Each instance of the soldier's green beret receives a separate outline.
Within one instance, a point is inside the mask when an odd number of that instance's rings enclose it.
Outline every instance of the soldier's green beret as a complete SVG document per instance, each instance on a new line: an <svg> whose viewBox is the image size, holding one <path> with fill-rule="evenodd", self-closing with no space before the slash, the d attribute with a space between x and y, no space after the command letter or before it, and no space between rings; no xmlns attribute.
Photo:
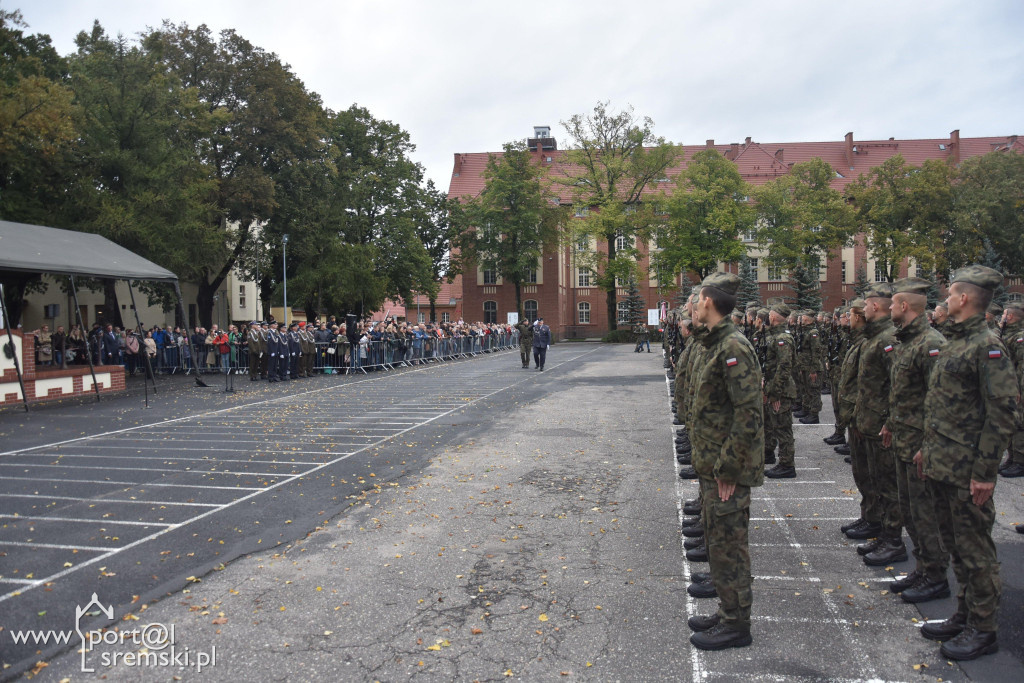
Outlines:
<svg viewBox="0 0 1024 683"><path fill-rule="evenodd" d="M893 292L890 284L885 282L881 282L871 284L862 295L865 300L868 298L891 298Z"/></svg>
<svg viewBox="0 0 1024 683"><path fill-rule="evenodd" d="M1012 310L1018 314L1024 314L1024 299L1020 300L1008 301L1005 306L1006 310Z"/></svg>
<svg viewBox="0 0 1024 683"><path fill-rule="evenodd" d="M749 302L746 307L746 311L755 310L755 311L760 307L758 303L756 302Z"/></svg>
<svg viewBox="0 0 1024 683"><path fill-rule="evenodd" d="M741 310L742 309L735 308L732 313L732 316L736 316L741 318L745 316L745 311Z"/></svg>
<svg viewBox="0 0 1024 683"><path fill-rule="evenodd" d="M770 307L770 310L784 317L788 317L792 314L792 309L788 305L783 302L778 303L774 304Z"/></svg>
<svg viewBox="0 0 1024 683"><path fill-rule="evenodd" d="M988 313L996 317L1003 315L1003 307L995 302L991 302L987 310Z"/></svg>
<svg viewBox="0 0 1024 683"><path fill-rule="evenodd" d="M944 310L948 308L947 304L943 301L941 301L935 304L935 308L936 310L940 308Z"/></svg>
<svg viewBox="0 0 1024 683"><path fill-rule="evenodd" d="M736 274L723 272L717 272L706 277L701 283L700 287L711 287L719 290L729 295L734 296L737 292L741 283L740 279Z"/></svg>
<svg viewBox="0 0 1024 683"><path fill-rule="evenodd" d="M760 316L767 317L769 310L770 309L762 307L757 309L757 315Z"/></svg>
<svg viewBox="0 0 1024 683"><path fill-rule="evenodd" d="M850 302L850 309L858 309L863 310L866 305L866 301L862 298L857 298Z"/></svg>
<svg viewBox="0 0 1024 683"><path fill-rule="evenodd" d="M997 270L984 266L978 264L974 264L957 270L954 274L950 284L961 282L980 287L987 290L993 291L999 287L1003 281L1003 275Z"/></svg>
<svg viewBox="0 0 1024 683"><path fill-rule="evenodd" d="M922 278L914 277L901 278L892 284L892 291L893 295L901 293L927 296L928 291L932 287L932 283Z"/></svg>

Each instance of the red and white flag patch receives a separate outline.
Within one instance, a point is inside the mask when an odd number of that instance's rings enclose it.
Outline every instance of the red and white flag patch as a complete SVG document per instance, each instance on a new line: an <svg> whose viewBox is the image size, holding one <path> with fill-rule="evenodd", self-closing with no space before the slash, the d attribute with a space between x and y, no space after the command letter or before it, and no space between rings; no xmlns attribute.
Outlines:
<svg viewBox="0 0 1024 683"><path fill-rule="evenodd" d="M991 349L988 353L989 359L997 359L1002 357L1002 352L998 349Z"/></svg>
<svg viewBox="0 0 1024 683"><path fill-rule="evenodd" d="M785 344L785 342L783 341L779 341L778 344L780 346L784 346Z"/></svg>
<svg viewBox="0 0 1024 683"><path fill-rule="evenodd" d="M726 360L726 364L729 368L738 364L737 358L733 357Z"/></svg>
<svg viewBox="0 0 1024 683"><path fill-rule="evenodd" d="M892 351L894 347L890 344L891 345L886 345L883 349L883 351L887 353Z"/></svg>
<svg viewBox="0 0 1024 683"><path fill-rule="evenodd" d="M939 355L939 349L932 349L930 350L929 351L929 355L930 357L934 357Z"/></svg>

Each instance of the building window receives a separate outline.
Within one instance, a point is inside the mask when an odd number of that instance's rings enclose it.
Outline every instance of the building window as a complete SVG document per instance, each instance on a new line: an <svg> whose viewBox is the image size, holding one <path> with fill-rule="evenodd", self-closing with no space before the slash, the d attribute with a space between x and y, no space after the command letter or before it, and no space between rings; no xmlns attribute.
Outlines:
<svg viewBox="0 0 1024 683"><path fill-rule="evenodd" d="M630 320L629 302L625 301L620 301L617 305L617 321L621 324L628 324Z"/></svg>
<svg viewBox="0 0 1024 683"><path fill-rule="evenodd" d="M417 313L417 321L420 325L426 322L426 313L421 311Z"/></svg>
<svg viewBox="0 0 1024 683"><path fill-rule="evenodd" d="M590 311L591 305L587 302L580 302L578 305L578 320L579 324L590 324Z"/></svg>
<svg viewBox="0 0 1024 683"><path fill-rule="evenodd" d="M1007 294L1007 302L1018 302L1024 300L1024 295L1019 292L1015 292Z"/></svg>
<svg viewBox="0 0 1024 683"><path fill-rule="evenodd" d="M775 265L769 265L767 269L767 279L770 281L781 281L784 279L782 270L781 266Z"/></svg>
<svg viewBox="0 0 1024 683"><path fill-rule="evenodd" d="M848 282L847 275L847 264L844 260L841 264L842 280L843 284Z"/></svg>
<svg viewBox="0 0 1024 683"><path fill-rule="evenodd" d="M239 295L238 301L238 305L240 309L242 309L246 308L246 299L244 295Z"/></svg>
<svg viewBox="0 0 1024 683"><path fill-rule="evenodd" d="M585 235L578 237L575 244L575 250L578 252L585 252L589 250L589 237Z"/></svg>
<svg viewBox="0 0 1024 683"><path fill-rule="evenodd" d="M876 264L875 269L875 282L888 282L887 271L883 266Z"/></svg>
<svg viewBox="0 0 1024 683"><path fill-rule="evenodd" d="M491 324L497 323L497 303L494 301L485 301L483 305L484 313L484 323Z"/></svg>
<svg viewBox="0 0 1024 683"><path fill-rule="evenodd" d="M496 270L492 269L483 269L483 284L488 285L493 285L497 283L497 277Z"/></svg>
<svg viewBox="0 0 1024 683"><path fill-rule="evenodd" d="M615 242L615 246L616 252L623 252L629 248L628 241L627 237L623 235L617 235Z"/></svg>
<svg viewBox="0 0 1024 683"><path fill-rule="evenodd" d="M537 284L538 280L538 271L536 267L532 267L527 270L524 280L525 283L530 284Z"/></svg>
<svg viewBox="0 0 1024 683"><path fill-rule="evenodd" d="M915 263L915 276L919 278L926 278L925 270L920 263Z"/></svg>
<svg viewBox="0 0 1024 683"><path fill-rule="evenodd" d="M445 311L441 313L441 322L446 323L450 322L450 314L446 311Z"/></svg>
<svg viewBox="0 0 1024 683"><path fill-rule="evenodd" d="M758 272L759 266L759 258L748 258L750 268L755 277L755 278L759 278Z"/></svg>
<svg viewBox="0 0 1024 683"><path fill-rule="evenodd" d="M575 217L585 217L589 215L589 208L584 206L585 207L578 207L574 213Z"/></svg>
<svg viewBox="0 0 1024 683"><path fill-rule="evenodd" d="M592 272L588 269L578 269L578 287L588 287L592 286Z"/></svg>
<svg viewBox="0 0 1024 683"><path fill-rule="evenodd" d="M527 322L531 322L537 319L538 313L538 301L530 299L525 301L523 305L524 309L524 315Z"/></svg>
<svg viewBox="0 0 1024 683"><path fill-rule="evenodd" d="M756 229L749 229L744 232L743 237L743 241L748 243L755 242L757 237L757 233Z"/></svg>

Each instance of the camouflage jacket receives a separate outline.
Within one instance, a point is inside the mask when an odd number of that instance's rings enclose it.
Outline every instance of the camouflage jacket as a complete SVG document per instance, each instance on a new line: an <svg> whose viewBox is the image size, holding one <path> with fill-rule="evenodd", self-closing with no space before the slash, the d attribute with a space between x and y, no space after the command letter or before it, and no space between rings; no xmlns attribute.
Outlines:
<svg viewBox="0 0 1024 683"><path fill-rule="evenodd" d="M686 386L683 404L685 420L689 421L694 397L695 378L703 367L706 348L701 341L711 332L702 325L695 325L692 330L689 344L690 352L687 360L686 373Z"/></svg>
<svg viewBox="0 0 1024 683"><path fill-rule="evenodd" d="M793 336L781 325L772 329L767 339L766 354L766 361L764 367L764 393L770 401L781 399L787 399L791 400L796 398L796 386L794 378L795 352L795 344Z"/></svg>
<svg viewBox="0 0 1024 683"><path fill-rule="evenodd" d="M946 341L938 331L932 329L924 315L920 315L907 325L897 330L896 335L899 344L895 351L895 360L891 373L890 404L891 408L890 425L893 434L894 452L903 461L910 462L921 447L924 430L924 404L929 377L940 350Z"/></svg>
<svg viewBox="0 0 1024 683"><path fill-rule="evenodd" d="M863 437L877 439L881 430L887 423L889 416L890 377L897 343L891 318L887 317L867 323L864 329L864 342L861 350L858 370L856 407L852 424Z"/></svg>
<svg viewBox="0 0 1024 683"><path fill-rule="evenodd" d="M520 335L519 342L521 347L532 347L534 332L532 325L525 321L521 321L514 326L519 330Z"/></svg>
<svg viewBox="0 0 1024 683"><path fill-rule="evenodd" d="M797 358L797 368L808 373L822 373L823 346L821 336L817 328L812 326L804 330L802 346Z"/></svg>
<svg viewBox="0 0 1024 683"><path fill-rule="evenodd" d="M972 480L983 483L996 482L998 464L1014 430L1019 390L1011 361L1003 344L985 322L983 315L979 314L963 322L949 324L949 341L940 351L931 374L925 404L925 433L922 448L925 474L930 478L966 489Z"/></svg>
<svg viewBox="0 0 1024 683"><path fill-rule="evenodd" d="M699 340L705 351L702 365L691 383L695 388L692 409L692 426L693 466L702 477L713 478L746 486L759 486L763 484L764 457L764 432L760 369L752 346L729 319L724 319Z"/></svg>
<svg viewBox="0 0 1024 683"><path fill-rule="evenodd" d="M1019 323L1004 328L1002 338L1004 344L1015 366L1018 379L1019 388L1022 394L1024 394L1024 324Z"/></svg>
<svg viewBox="0 0 1024 683"><path fill-rule="evenodd" d="M848 425L852 423L856 407L857 395L857 382L861 349L864 341L862 331L851 331L849 336L850 346L845 355L842 363L838 386L838 406L839 412L838 419L840 423Z"/></svg>

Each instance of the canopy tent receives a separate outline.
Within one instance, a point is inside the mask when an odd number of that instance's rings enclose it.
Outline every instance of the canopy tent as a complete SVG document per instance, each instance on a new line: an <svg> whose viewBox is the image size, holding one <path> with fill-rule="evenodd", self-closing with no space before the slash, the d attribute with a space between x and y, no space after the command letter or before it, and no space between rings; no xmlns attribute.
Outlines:
<svg viewBox="0 0 1024 683"><path fill-rule="evenodd" d="M185 317L178 280L175 274L101 236L94 234L0 220L0 271L59 274L68 276L80 325L82 323L74 280L75 276L82 276L129 281L133 310L135 310L134 295L130 287L130 280L166 282L174 285L180 314ZM28 406L20 369L15 359L15 368L18 375L26 410ZM91 353L87 353L97 399L99 395ZM4 321L8 318L0 284L0 301ZM14 344L8 322L8 337L13 353ZM195 356L189 340L190 352ZM136 309L136 320L141 328ZM197 383L206 387L197 377ZM148 390L145 398L148 407Z"/></svg>
<svg viewBox="0 0 1024 683"><path fill-rule="evenodd" d="M173 273L99 235L47 227L4 221L0 221L0 271L32 272L119 279L173 282L179 278Z"/></svg>

